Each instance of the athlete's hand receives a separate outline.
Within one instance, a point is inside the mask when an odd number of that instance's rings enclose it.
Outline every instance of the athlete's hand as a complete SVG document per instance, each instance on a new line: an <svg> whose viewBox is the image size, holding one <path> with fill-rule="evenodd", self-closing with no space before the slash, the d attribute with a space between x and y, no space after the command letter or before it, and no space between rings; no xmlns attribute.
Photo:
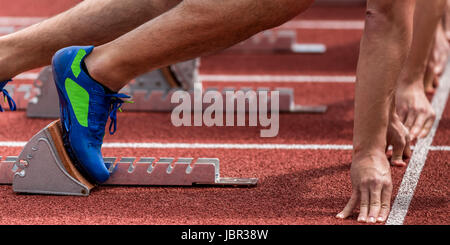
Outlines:
<svg viewBox="0 0 450 245"><path fill-rule="evenodd" d="M351 167L351 179L353 192L350 199L345 207L336 217L342 219L344 219L351 215L359 203L360 211L357 221L362 222L373 223L386 221L390 210L390 204L392 192L392 185L389 161L383 151L375 154L354 154L353 161Z"/></svg>
<svg viewBox="0 0 450 245"><path fill-rule="evenodd" d="M392 145L392 152L391 163L393 166L402 167L406 166L404 159L410 158L411 156L410 141L411 143L409 131L403 124L398 117L397 113L393 112L390 116L387 132L387 143L386 152L388 151L387 147Z"/></svg>
<svg viewBox="0 0 450 245"><path fill-rule="evenodd" d="M430 131L435 120L435 113L430 103L424 93L423 86L416 83L408 85L400 84L396 91L396 110L401 122L404 124L409 131L410 140L412 141L418 138L422 138L428 135Z"/></svg>

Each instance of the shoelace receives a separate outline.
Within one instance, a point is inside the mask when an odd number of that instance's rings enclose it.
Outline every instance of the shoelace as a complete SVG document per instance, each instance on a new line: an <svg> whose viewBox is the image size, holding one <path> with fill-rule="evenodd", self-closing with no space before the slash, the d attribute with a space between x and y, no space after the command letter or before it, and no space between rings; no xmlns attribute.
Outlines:
<svg viewBox="0 0 450 245"><path fill-rule="evenodd" d="M16 104L13 99L9 94L7 90L3 88L8 82L13 81L11 80L5 80L7 81L0 82L0 86L2 86L2 89L0 91L1 92L3 93L5 102L7 102L11 111L15 111L16 109ZM3 112L4 110L0 104L0 112Z"/></svg>
<svg viewBox="0 0 450 245"><path fill-rule="evenodd" d="M131 101L125 101L121 99L126 98L130 98L132 97L122 93L119 93L115 94L108 94L105 96L110 97L111 97L111 103L109 117L110 119L109 132L112 136L116 131L117 127L117 111L121 111L121 106L125 103L134 103ZM113 128L113 130L110 129Z"/></svg>

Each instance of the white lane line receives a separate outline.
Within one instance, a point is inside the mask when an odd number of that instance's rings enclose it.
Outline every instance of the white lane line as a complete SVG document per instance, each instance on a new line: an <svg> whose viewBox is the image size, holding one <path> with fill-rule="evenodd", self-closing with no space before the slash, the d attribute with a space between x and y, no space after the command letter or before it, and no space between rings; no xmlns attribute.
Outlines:
<svg viewBox="0 0 450 245"><path fill-rule="evenodd" d="M24 72L26 73L22 73L13 78L15 80L36 80L38 78L39 74L40 73L30 72Z"/></svg>
<svg viewBox="0 0 450 245"><path fill-rule="evenodd" d="M11 33L15 31L15 28L13 27L8 26L4 27L5 26L0 26L0 34L7 34Z"/></svg>
<svg viewBox="0 0 450 245"><path fill-rule="evenodd" d="M0 141L0 147L24 147L27 142L25 141Z"/></svg>
<svg viewBox="0 0 450 245"><path fill-rule="evenodd" d="M216 75L200 74L199 77L200 81L205 82L235 82L258 83L272 82L275 83L289 82L294 83L304 83L308 82L317 83L326 83L330 82L339 83L354 83L357 77L353 76L341 76L337 75L335 76L305 75L243 75L224 75L220 74ZM26 72L18 75L13 79L20 80L34 80L38 78L39 73L31 72Z"/></svg>
<svg viewBox="0 0 450 245"><path fill-rule="evenodd" d="M294 20L286 23L276 28L277 29L315 29L338 30L364 30L364 20ZM27 26L35 24L48 18L42 17L18 17L0 16L0 26Z"/></svg>
<svg viewBox="0 0 450 245"><path fill-rule="evenodd" d="M114 142L106 142L101 146L104 148L144 148L152 149L156 148L179 149L271 149L294 150L352 150L352 145L344 145L322 144L251 144L229 143L168 143L146 142L139 143L137 142L128 143ZM0 147L24 147L27 142L23 141L0 141Z"/></svg>
<svg viewBox="0 0 450 245"><path fill-rule="evenodd" d="M352 145L340 144L253 144L231 143L174 143L140 142L130 142L126 143L116 142L105 142L102 148L134 148L153 149L157 148L170 149L252 149L256 150L260 149L275 150L279 149L282 150L352 150ZM0 141L0 147L24 147L27 142L25 141ZM435 151L450 151L450 146L430 146L428 150Z"/></svg>
<svg viewBox="0 0 450 245"><path fill-rule="evenodd" d="M310 29L341 30L363 30L365 24L363 20L293 20L295 21L290 21L284 24L276 29Z"/></svg>
<svg viewBox="0 0 450 245"><path fill-rule="evenodd" d="M0 26L27 26L35 24L41 21L46 19L47 18L39 17L16 17L4 16L0 16Z"/></svg>
<svg viewBox="0 0 450 245"><path fill-rule="evenodd" d="M414 195L415 189L419 180L421 172L426 162L428 153L429 151L441 119L444 110L446 106L450 90L450 61L449 61L446 68L446 72L442 76L439 88L436 91L432 101L432 106L436 114L436 119L428 136L420 140L416 143L414 151L405 173L401 184L387 221L386 225L402 225L407 214L410 203ZM447 146L441 149L448 149Z"/></svg>
<svg viewBox="0 0 450 245"><path fill-rule="evenodd" d="M429 149L432 151L450 151L450 146L431 146Z"/></svg>
<svg viewBox="0 0 450 245"><path fill-rule="evenodd" d="M259 82L292 82L297 83L312 82L319 83L324 82L347 83L354 83L357 78L354 76L330 76L308 75L215 75L201 74L199 77L200 80L204 82Z"/></svg>
<svg viewBox="0 0 450 245"><path fill-rule="evenodd" d="M322 144L324 145L316 144L233 144L197 143L105 143L102 147L109 148L121 148L125 147L136 148L175 148L198 149L271 149L294 150L348 150L352 149L352 145L340 145Z"/></svg>

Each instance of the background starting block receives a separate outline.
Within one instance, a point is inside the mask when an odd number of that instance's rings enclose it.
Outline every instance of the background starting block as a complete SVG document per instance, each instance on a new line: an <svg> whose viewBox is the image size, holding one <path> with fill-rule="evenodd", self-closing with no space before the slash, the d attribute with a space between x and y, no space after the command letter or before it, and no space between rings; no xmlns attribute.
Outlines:
<svg viewBox="0 0 450 245"><path fill-rule="evenodd" d="M232 52L281 52L304 53L310 53L321 54L326 52L326 45L319 43L313 43L309 44L305 43L297 43L297 30L292 30L280 29L276 28L261 32L242 42L227 49L225 52L231 51Z"/></svg>
<svg viewBox="0 0 450 245"><path fill-rule="evenodd" d="M268 88L261 87L254 90L250 88L225 88L221 90L210 88L204 90L198 74L199 60L195 59L177 64L150 72L134 79L124 88L120 92L130 95L135 103L124 103L123 109L129 111L145 111L170 112L179 104L171 103L171 97L173 93L180 90L189 92L193 99L194 93L210 91L216 91L220 93L225 101L225 96L227 91L242 91L245 93L253 90L256 94L260 91L268 91ZM18 109L27 109L27 117L36 118L59 118L59 102L50 65L41 71L33 84L18 84L10 83L6 87L16 102ZM323 105L313 106L299 105L295 103L294 92L292 88L274 88L279 92L280 112L301 113L324 113L328 108ZM203 103L203 109L208 107L209 103ZM271 101L269 99L267 108L270 110L270 105Z"/></svg>

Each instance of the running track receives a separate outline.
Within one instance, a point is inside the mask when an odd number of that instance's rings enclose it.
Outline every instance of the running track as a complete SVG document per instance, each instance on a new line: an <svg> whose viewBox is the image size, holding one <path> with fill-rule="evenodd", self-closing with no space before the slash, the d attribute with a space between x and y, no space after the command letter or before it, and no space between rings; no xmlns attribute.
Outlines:
<svg viewBox="0 0 450 245"><path fill-rule="evenodd" d="M176 128L170 125L170 113L144 113L124 112L119 115L119 129L116 135L105 137L104 156L209 157L221 158L221 176L259 177L259 185L255 188L193 188L103 187L96 189L88 198L51 196L15 195L10 186L0 186L0 224L355 224L356 215L344 221L333 218L345 204L351 193L349 174L351 159L351 150L354 86L352 82L355 71L364 10L362 7L333 8L329 7L314 7L287 25L298 28L298 40L305 43L318 42L326 44L328 49L324 55L279 54L249 54L221 53L202 58L200 73L205 81L205 87L294 87L296 103L311 104L326 104L330 107L327 113L320 115L296 114L280 114L280 132L277 138L259 138L259 128L247 127L188 127ZM410 162L411 168L392 168L394 195L392 201L394 207L389 220L389 224L450 224L449 209L450 108L445 100L448 91L443 85L434 105L443 110L435 135L420 143L421 147ZM20 146L52 120L27 119L24 112L5 112L0 115L0 156L19 155ZM43 1L20 0L13 1L0 0L0 17L9 17L48 17L72 6L79 1L73 0ZM319 24L326 19L336 25L331 29L318 28ZM0 21L0 31L8 32L13 27ZM325 82L311 82L317 78L325 76ZM30 83L28 79L17 79L16 83ZM440 84L450 84L449 75ZM243 81L236 81L236 75L245 76ZM255 82L267 78L269 82ZM114 147L114 143L124 143Z"/></svg>

